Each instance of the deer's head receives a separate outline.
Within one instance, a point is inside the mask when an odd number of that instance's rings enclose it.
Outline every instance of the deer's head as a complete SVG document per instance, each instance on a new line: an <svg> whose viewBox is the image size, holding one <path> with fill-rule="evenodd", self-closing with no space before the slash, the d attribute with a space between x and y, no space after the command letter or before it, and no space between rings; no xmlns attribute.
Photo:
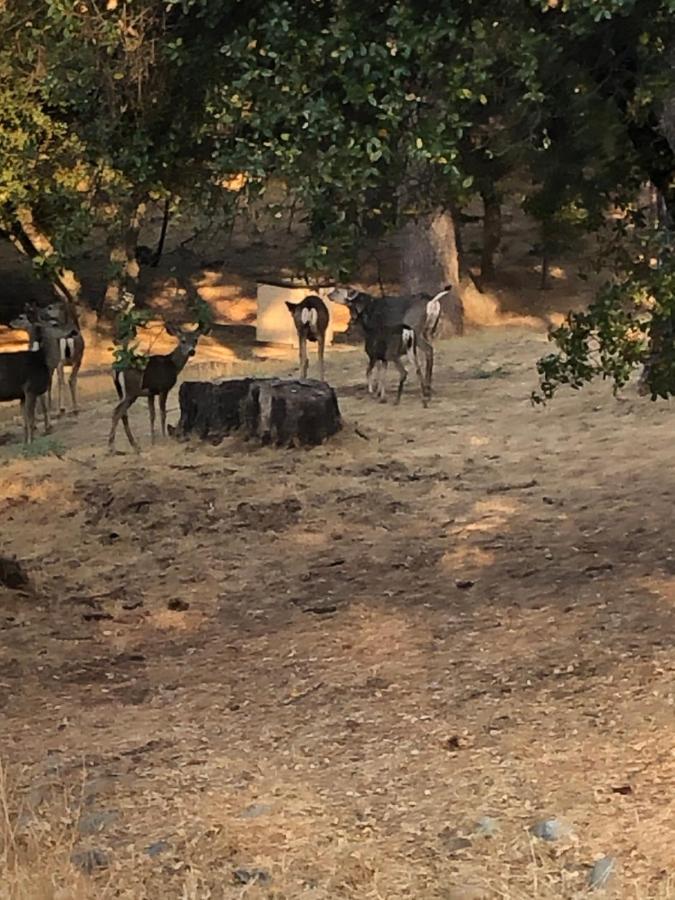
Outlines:
<svg viewBox="0 0 675 900"><path fill-rule="evenodd" d="M334 302L345 306L349 309L351 322L354 323L361 321L365 312L371 305L373 301L372 296L364 292L361 292L351 287L337 287L329 292L328 299Z"/></svg>
<svg viewBox="0 0 675 900"><path fill-rule="evenodd" d="M176 350L182 358L187 359L195 355L198 342L201 336L208 333L209 328L197 327L196 329L189 331L182 329L168 322L165 327L168 334L172 335L179 341Z"/></svg>

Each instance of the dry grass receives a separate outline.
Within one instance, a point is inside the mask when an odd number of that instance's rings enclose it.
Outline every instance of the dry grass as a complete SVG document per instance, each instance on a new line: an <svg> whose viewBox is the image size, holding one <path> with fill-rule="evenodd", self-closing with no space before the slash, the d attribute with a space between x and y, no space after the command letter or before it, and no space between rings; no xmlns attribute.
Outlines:
<svg viewBox="0 0 675 900"><path fill-rule="evenodd" d="M425 413L412 387L398 409L372 403L362 391L363 361L358 351L334 351L328 360L348 427L332 444L308 453L254 449L233 438L218 447L164 444L148 449L146 409L134 409L132 425L147 447L142 457L105 455L111 398L92 389L78 422L68 417L57 426L64 453L3 463L1 552L19 555L31 572L32 593L0 592L0 756L8 766L0 795L0 898L255 898L337 900L584 898L589 864L608 853L619 857L622 872L604 896L661 900L675 895L668 795L675 771L672 715L674 562L663 535L672 510L672 487L665 477L673 450L668 407L640 402L630 392L618 403L599 386L540 412L528 406L533 360L544 347L540 334L503 331L476 334L440 347L436 399ZM549 845L530 838L529 826L546 815L559 815L573 826L573 839ZM109 855L109 867L91 876L78 875L70 855L93 847ZM295 360L233 362L231 371L292 372ZM233 874L241 868L266 870L269 883L240 885ZM483 838L474 825L482 815L497 819L499 833ZM110 813L100 832L82 833L81 819Z"/></svg>

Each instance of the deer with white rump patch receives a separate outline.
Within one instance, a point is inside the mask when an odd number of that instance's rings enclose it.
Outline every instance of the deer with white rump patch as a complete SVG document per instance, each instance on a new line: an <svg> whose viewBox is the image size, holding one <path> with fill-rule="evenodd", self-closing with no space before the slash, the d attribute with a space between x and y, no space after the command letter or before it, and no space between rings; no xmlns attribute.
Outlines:
<svg viewBox="0 0 675 900"><path fill-rule="evenodd" d="M308 364L307 342L316 342L318 351L320 380L325 381L324 357L326 333L329 322L329 311L322 299L315 295L308 295L301 303L293 303L286 300L286 305L293 318L299 341L299 351L300 373L302 379L307 378Z"/></svg>
<svg viewBox="0 0 675 900"><path fill-rule="evenodd" d="M129 425L128 410L139 397L147 397L149 409L152 443L155 444L155 397L159 398L162 437L166 437L166 406L168 395L175 385L178 377L190 357L194 356L199 338L208 332L208 327L198 327L191 331L186 331L167 323L165 327L167 333L177 338L178 344L171 353L164 355L155 354L150 356L144 369L129 368L114 372L114 380L119 400L113 412L111 429L108 442L110 451L114 449L115 432L121 418L130 446L139 453L139 447L134 438Z"/></svg>
<svg viewBox="0 0 675 900"><path fill-rule="evenodd" d="M400 374L397 398L398 403L408 373L400 360L404 356L414 363L421 387L423 406L427 406L431 393L434 357L433 340L441 317L441 299L448 293L449 289L442 290L434 297L424 294L411 297L385 297L378 299L367 293L350 288L336 288L328 294L330 300L346 305L350 311L351 321L360 326L365 338L365 347L369 362L366 374L370 393L377 391L380 400L385 401L384 379L388 362L393 362ZM424 373L420 366L419 357L421 353L425 359ZM377 366L378 372L374 380L373 373Z"/></svg>

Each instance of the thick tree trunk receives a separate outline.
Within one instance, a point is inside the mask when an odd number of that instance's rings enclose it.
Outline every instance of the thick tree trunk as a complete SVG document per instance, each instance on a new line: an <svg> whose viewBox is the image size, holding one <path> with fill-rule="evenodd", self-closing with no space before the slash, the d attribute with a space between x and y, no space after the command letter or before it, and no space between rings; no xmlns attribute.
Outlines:
<svg viewBox="0 0 675 900"><path fill-rule="evenodd" d="M409 221L403 228L401 238L401 252L402 288L406 294L427 293L434 295L449 285L453 288L452 292L442 300L442 317L439 331L441 336L457 333L461 334L463 330L462 281L460 267L460 257L455 226L451 212L438 210L431 214Z"/></svg>
<svg viewBox="0 0 675 900"><path fill-rule="evenodd" d="M15 219L11 224L8 233L10 240L17 250L31 259L41 256L55 256L55 251L52 242L41 230L35 222L31 211L26 208L22 208L17 211ZM74 323L79 327L78 305L80 300L81 286L79 279L73 271L62 267L57 270L52 281L54 290L61 301L65 304Z"/></svg>
<svg viewBox="0 0 675 900"><path fill-rule="evenodd" d="M481 279L486 282L492 281L496 278L495 255L499 249L502 237L501 204L495 192L483 192L482 197L484 213L483 222L483 241L481 261Z"/></svg>
<svg viewBox="0 0 675 900"><path fill-rule="evenodd" d="M113 308L119 305L123 292L128 292L135 296L137 291L140 268L136 255L139 234L146 207L145 202L135 202L120 210L120 217L118 227L111 229L108 240L109 256L112 272L106 287L102 304L99 311L99 318L103 317Z"/></svg>
<svg viewBox="0 0 675 900"><path fill-rule="evenodd" d="M248 378L219 382L184 382L178 391L181 414L177 432L181 438L194 433L203 439L218 440L231 431L238 430L246 437L277 446L311 446L320 444L341 429L342 423L335 391L324 382L305 380L253 379Z"/></svg>
<svg viewBox="0 0 675 900"><path fill-rule="evenodd" d="M402 230L402 280L404 291L412 294L422 292L436 293L448 284L457 286L460 280L458 255L454 222L450 213L439 210L430 215L409 221Z"/></svg>

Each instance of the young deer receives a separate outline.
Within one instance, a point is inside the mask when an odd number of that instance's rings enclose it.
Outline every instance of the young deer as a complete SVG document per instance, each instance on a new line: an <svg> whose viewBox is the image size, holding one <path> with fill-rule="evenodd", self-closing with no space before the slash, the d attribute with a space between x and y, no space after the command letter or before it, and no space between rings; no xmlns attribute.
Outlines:
<svg viewBox="0 0 675 900"><path fill-rule="evenodd" d="M299 351L300 373L302 379L307 378L308 364L307 341L317 342L320 374L320 380L325 381L324 358L326 332L329 322L329 311L322 299L315 295L308 295L301 303L293 303L286 300L286 305L293 318L299 341Z"/></svg>
<svg viewBox="0 0 675 900"><path fill-rule="evenodd" d="M35 411L36 403L39 399L44 419L45 433L50 432L49 417L45 395L48 390L50 375L45 353L45 336L43 327L38 320L36 308L30 305L26 312L11 322L10 328L27 331L29 335L29 350L0 353L0 402L20 400L24 424L24 445L33 442L35 430Z"/></svg>
<svg viewBox="0 0 675 900"><path fill-rule="evenodd" d="M65 386L64 368L71 368L69 383L73 415L78 415L77 390L77 379L83 358L85 343L79 329L72 320L65 305L57 302L50 304L40 311L40 321L45 331L45 351L48 366L50 370L49 401L50 411L52 407L52 383L54 370L57 375L59 416L65 412L64 398Z"/></svg>
<svg viewBox="0 0 675 900"><path fill-rule="evenodd" d="M380 371L378 396L384 401L384 380L387 362L394 362L402 377L399 383L398 399L407 376L399 358L405 354L414 363L421 385L423 404L426 408L431 394L434 356L433 341L441 315L441 299L448 291L442 291L433 298L425 294L412 297L388 297L376 299L372 295L349 288L335 288L329 295L330 300L346 305L350 311L351 321L360 325L366 340L366 352L369 358L367 373L369 392L373 393L375 389L372 374L376 362ZM397 334L402 339L406 335L405 348L398 354L391 336ZM379 353L379 360L372 352L374 347L381 347L389 340L391 349L388 355ZM420 352L425 356L425 372L422 373L419 363ZM409 331L413 332L414 341L410 339Z"/></svg>
<svg viewBox="0 0 675 900"><path fill-rule="evenodd" d="M198 328L190 332L184 331L174 325L166 324L166 332L178 339L178 346L168 355L150 355L145 368L141 370L131 368L114 372L115 386L120 399L113 412L111 429L108 442L110 451L114 449L115 432L121 418L130 446L139 453L139 447L134 438L129 425L128 411L132 404L141 396L148 397L152 443L155 444L155 397L159 398L162 437L166 437L166 409L167 397L176 383L178 376L190 357L194 356L199 338L209 330L205 328Z"/></svg>
<svg viewBox="0 0 675 900"><path fill-rule="evenodd" d="M421 386L423 406L427 406L427 399L424 388L424 377L420 367L417 352L417 343L414 330L406 325L385 326L377 329L368 329L362 325L365 335L365 349L369 359L367 371L367 380L370 393L376 392L380 402L386 402L386 369L389 362L393 363L399 374L399 380L395 403L399 405L403 388L409 373L401 360L405 357L414 366Z"/></svg>

